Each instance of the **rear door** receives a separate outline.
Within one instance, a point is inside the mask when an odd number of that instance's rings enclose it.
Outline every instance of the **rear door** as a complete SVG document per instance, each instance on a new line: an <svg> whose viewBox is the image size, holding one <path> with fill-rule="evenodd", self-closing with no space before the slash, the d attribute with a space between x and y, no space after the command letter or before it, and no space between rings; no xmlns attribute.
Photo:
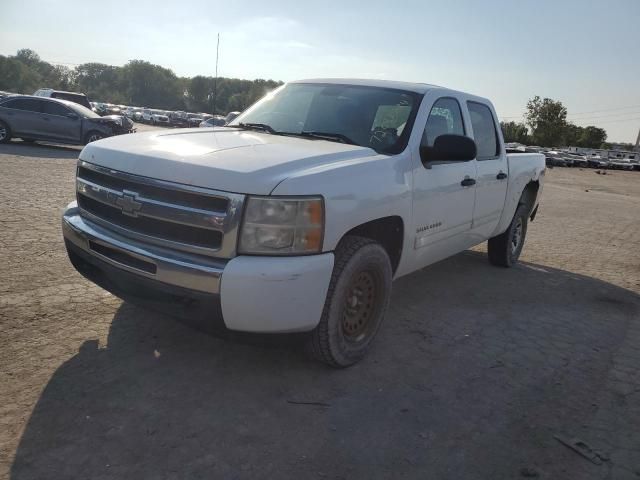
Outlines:
<svg viewBox="0 0 640 480"><path fill-rule="evenodd" d="M468 101L467 104L473 136L477 146L477 156L476 197L473 218L472 232L478 243L490 237L493 233L499 222L505 202L508 180L508 168L506 154L502 146L494 113L489 105L478 101Z"/></svg>
<svg viewBox="0 0 640 480"><path fill-rule="evenodd" d="M433 160L425 163L421 161L419 149L412 154L417 160L414 171L413 213L415 238L414 245L417 263L421 266L427 265L461 251L471 246L470 233L472 223L475 193L476 160L458 162ZM436 137L445 134L453 134L466 135L460 101L452 96L437 98L432 105L423 132L421 146L432 147Z"/></svg>
<svg viewBox="0 0 640 480"><path fill-rule="evenodd" d="M43 127L43 122L40 111L41 105L41 100L36 98L16 98L6 102L3 107L7 108L6 113L6 117L13 136L18 137L31 138L35 139L40 138Z"/></svg>
<svg viewBox="0 0 640 480"><path fill-rule="evenodd" d="M65 142L80 142L82 119L69 108L61 103L42 99L42 115L44 122L44 127L48 136L53 139Z"/></svg>

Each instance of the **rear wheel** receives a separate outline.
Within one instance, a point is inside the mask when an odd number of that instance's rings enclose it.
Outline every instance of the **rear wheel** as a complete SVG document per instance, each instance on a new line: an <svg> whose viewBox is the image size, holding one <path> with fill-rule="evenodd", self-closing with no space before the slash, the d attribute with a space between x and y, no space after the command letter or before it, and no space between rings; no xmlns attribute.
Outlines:
<svg viewBox="0 0 640 480"><path fill-rule="evenodd" d="M88 144L101 139L105 137L99 132L95 131L89 131L85 136L84 144Z"/></svg>
<svg viewBox="0 0 640 480"><path fill-rule="evenodd" d="M362 359L378 331L383 320L389 301L391 291L392 269L388 255L381 245L369 239L355 236L349 236L341 241L335 253L335 263L321 320L308 341L308 350L315 359L334 367L347 367Z"/></svg>
<svg viewBox="0 0 640 480"><path fill-rule="evenodd" d="M10 141L11 139L11 131L8 125L4 122L0 121L0 143L6 143Z"/></svg>
<svg viewBox="0 0 640 480"><path fill-rule="evenodd" d="M521 253L526 236L529 207L522 203L517 209L509 228L502 234L488 240L488 254L490 263L497 266L510 267L516 263Z"/></svg>

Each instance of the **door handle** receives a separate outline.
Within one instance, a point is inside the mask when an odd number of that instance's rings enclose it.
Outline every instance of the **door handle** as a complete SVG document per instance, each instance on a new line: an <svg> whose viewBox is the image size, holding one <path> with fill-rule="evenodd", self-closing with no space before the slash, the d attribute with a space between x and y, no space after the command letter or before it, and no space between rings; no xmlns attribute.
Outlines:
<svg viewBox="0 0 640 480"><path fill-rule="evenodd" d="M461 186L465 187L474 185L476 184L476 180L471 178L465 178L460 182Z"/></svg>
<svg viewBox="0 0 640 480"><path fill-rule="evenodd" d="M503 172L499 172L496 177L496 179L501 180L506 179L508 175L507 174Z"/></svg>

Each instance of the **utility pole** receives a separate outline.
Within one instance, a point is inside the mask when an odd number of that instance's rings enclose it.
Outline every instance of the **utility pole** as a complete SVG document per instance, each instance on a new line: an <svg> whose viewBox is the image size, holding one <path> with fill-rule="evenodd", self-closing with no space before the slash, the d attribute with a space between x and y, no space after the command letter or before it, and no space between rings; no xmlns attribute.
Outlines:
<svg viewBox="0 0 640 480"><path fill-rule="evenodd" d="M635 145L634 150L639 151L640 151L640 130L639 128L638 134Z"/></svg>
<svg viewBox="0 0 640 480"><path fill-rule="evenodd" d="M218 32L217 37L216 57L215 72L214 84L213 105L213 109L212 114L215 115L216 113L217 87L218 69L218 60L219 50L220 36Z"/></svg>

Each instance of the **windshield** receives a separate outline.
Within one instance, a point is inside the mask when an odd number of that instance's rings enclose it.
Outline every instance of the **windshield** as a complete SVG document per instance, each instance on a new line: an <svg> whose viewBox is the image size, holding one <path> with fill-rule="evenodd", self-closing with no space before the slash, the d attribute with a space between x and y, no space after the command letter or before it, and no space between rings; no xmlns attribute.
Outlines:
<svg viewBox="0 0 640 480"><path fill-rule="evenodd" d="M311 134L331 136L346 142L368 147L383 153L398 153L405 148L422 95L412 92L378 87L312 83L296 83L286 85L267 95L230 123L230 127L246 124L262 124L270 133L308 136L312 138Z"/></svg>

